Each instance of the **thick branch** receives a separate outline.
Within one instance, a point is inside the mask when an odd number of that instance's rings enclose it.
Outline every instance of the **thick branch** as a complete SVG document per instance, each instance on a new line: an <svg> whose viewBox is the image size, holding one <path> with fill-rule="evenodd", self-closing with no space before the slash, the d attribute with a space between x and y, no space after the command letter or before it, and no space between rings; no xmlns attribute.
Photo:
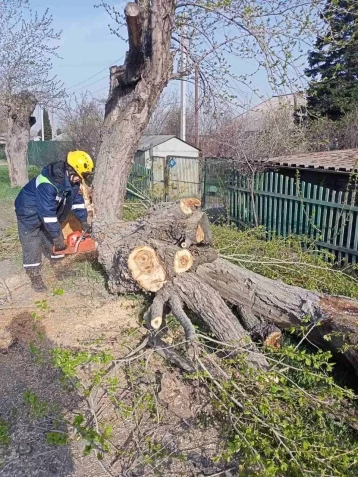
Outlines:
<svg viewBox="0 0 358 477"><path fill-rule="evenodd" d="M225 260L219 259L212 263L198 266L197 273L201 280L212 287L228 302L239 307L243 307L261 319L270 321L280 328L287 328L309 326L313 329L309 334L308 338L311 342L324 349L329 349L339 357L345 358L358 372L358 305L357 301L342 297L336 297L326 296L297 287L287 285L281 282L267 278L232 264ZM345 352L341 351L343 347L348 348Z"/></svg>

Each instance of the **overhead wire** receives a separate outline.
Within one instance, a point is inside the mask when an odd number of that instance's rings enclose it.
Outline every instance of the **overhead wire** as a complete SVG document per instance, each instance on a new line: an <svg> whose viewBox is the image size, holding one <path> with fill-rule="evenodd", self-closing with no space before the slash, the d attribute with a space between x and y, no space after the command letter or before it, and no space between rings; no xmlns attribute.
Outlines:
<svg viewBox="0 0 358 477"><path fill-rule="evenodd" d="M69 90L75 88L80 85L88 81L97 76L101 73L105 71L111 66L115 63L123 59L125 55L121 55L123 56L113 61L112 63L101 70L93 75L74 85L67 88Z"/></svg>
<svg viewBox="0 0 358 477"><path fill-rule="evenodd" d="M68 88L68 90L72 89L83 84L99 75L101 73L107 70L114 64L117 62L121 61L125 56L125 54L124 54L109 65L95 74L76 84ZM89 84L83 86L69 93L70 95L71 96L78 92L83 90L109 77L108 76L107 74L99 79ZM102 87L99 91L103 90L101 89L107 89ZM89 92L92 94L94 93Z"/></svg>

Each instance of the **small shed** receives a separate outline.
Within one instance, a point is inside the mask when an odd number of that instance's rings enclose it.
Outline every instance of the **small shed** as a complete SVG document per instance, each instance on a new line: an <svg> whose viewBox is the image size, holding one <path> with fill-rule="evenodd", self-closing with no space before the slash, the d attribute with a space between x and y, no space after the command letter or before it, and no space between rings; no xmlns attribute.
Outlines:
<svg viewBox="0 0 358 477"><path fill-rule="evenodd" d="M180 139L173 135L150 135L141 137L134 160L139 167L144 167L151 177L151 190L154 195L168 199L175 199L190 196L200 197L201 193L199 151L197 148Z"/></svg>
<svg viewBox="0 0 358 477"><path fill-rule="evenodd" d="M135 162L147 168L151 168L151 163L152 157L165 157L169 156L178 157L199 158L199 149L178 138L174 135L146 135L141 138L139 143L137 152L135 156Z"/></svg>

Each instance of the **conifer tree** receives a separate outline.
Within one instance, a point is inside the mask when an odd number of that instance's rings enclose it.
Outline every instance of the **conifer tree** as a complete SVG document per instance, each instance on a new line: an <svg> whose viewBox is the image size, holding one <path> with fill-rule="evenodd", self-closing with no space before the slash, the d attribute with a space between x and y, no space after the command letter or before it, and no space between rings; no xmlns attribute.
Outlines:
<svg viewBox="0 0 358 477"><path fill-rule="evenodd" d="M311 117L325 116L336 121L356 107L358 103L358 4L355 0L328 0L322 16L327 26L323 34L317 38L314 50L309 53L308 61L309 65L305 72L311 80L308 90L308 110Z"/></svg>

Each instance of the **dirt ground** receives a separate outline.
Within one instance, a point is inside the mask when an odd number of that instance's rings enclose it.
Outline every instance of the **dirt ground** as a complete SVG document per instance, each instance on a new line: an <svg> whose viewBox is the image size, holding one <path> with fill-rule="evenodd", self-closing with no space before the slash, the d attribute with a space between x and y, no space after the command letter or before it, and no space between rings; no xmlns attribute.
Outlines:
<svg viewBox="0 0 358 477"><path fill-rule="evenodd" d="M45 263L44 275L49 291L43 294L33 293L18 256L13 256L0 262L0 477L50 477L155 476L182 476L237 475L232 468L227 469L215 463L215 456L220 452L221 444L220 430L208 421L210 402L202 391L184 380L180 372L172 368L150 350L144 350L133 364L118 368L114 360L110 378L116 380L116 390L109 391L108 383L99 385L95 393L83 393L84 386L93 376L91 364L78 367L79 388L66 384L60 371L49 358L51 350L57 349L93 353L111 353L116 359L127 354L141 343L146 332L140 322L145 303L145 298L111 296L107 293L103 277L91 262L66 259L54 269ZM85 456L83 451L88 440L75 432L71 424L79 413L89 417L88 422L100 429L111 428L110 451L102 457L94 451ZM53 431L59 435L69 435L67 445L48 443L48 433ZM4 217L3 230L12 225L11 213Z"/></svg>

